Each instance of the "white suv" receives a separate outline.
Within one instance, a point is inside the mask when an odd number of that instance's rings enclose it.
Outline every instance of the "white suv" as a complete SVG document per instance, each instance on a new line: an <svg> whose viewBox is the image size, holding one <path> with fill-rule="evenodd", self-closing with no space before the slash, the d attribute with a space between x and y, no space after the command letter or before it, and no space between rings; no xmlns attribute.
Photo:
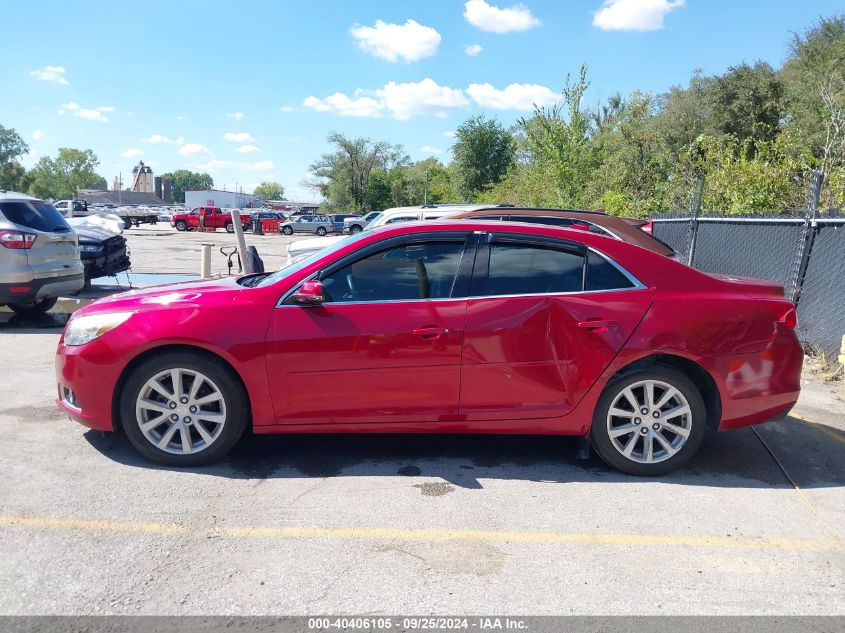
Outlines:
<svg viewBox="0 0 845 633"><path fill-rule="evenodd" d="M6 305L16 312L24 314L38 314L48 311L55 303L59 296L76 293L84 286L84 272L78 249L78 237L58 211L51 204L24 194L0 190L0 305Z"/></svg>

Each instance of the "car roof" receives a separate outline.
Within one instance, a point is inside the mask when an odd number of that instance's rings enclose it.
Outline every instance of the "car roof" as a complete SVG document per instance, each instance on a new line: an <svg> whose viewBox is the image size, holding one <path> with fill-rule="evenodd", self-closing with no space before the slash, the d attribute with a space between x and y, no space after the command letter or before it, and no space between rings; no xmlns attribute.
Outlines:
<svg viewBox="0 0 845 633"><path fill-rule="evenodd" d="M11 191L4 190L0 189L0 201L23 200L28 200L43 201L40 199L23 193Z"/></svg>

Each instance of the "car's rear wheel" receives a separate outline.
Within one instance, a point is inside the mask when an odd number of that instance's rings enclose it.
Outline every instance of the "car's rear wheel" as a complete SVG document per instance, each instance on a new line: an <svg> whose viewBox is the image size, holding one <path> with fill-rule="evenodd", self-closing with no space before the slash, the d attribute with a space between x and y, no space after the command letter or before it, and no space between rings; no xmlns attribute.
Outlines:
<svg viewBox="0 0 845 633"><path fill-rule="evenodd" d="M679 467L690 459L699 448L706 431L706 410L701 394L689 377L674 368L663 366L653 366L645 369L622 375L608 384L597 404L591 429L591 439L596 452L609 465L631 475L660 475Z"/></svg>
<svg viewBox="0 0 845 633"><path fill-rule="evenodd" d="M57 297L52 297L36 301L25 303L12 303L8 304L8 307L15 312L23 316L35 316L43 314L50 310L57 302Z"/></svg>
<svg viewBox="0 0 845 633"><path fill-rule="evenodd" d="M225 224L225 228L226 232L231 233L233 233L235 231L233 223L230 222L230 223Z"/></svg>
<svg viewBox="0 0 845 633"><path fill-rule="evenodd" d="M187 224L184 220L180 220L175 223L175 228L179 231L185 231L187 228Z"/></svg>
<svg viewBox="0 0 845 633"><path fill-rule="evenodd" d="M282 228L282 233L286 235L292 235L293 231L292 227L288 226L286 226Z"/></svg>
<svg viewBox="0 0 845 633"><path fill-rule="evenodd" d="M122 427L133 446L146 457L159 463L175 466L197 466L216 460L229 452L246 428L248 414L247 397L242 386L227 367L212 357L188 352L171 352L156 356L142 363L130 375L121 394L120 407Z"/></svg>
<svg viewBox="0 0 845 633"><path fill-rule="evenodd" d="M324 227L318 227L316 230L316 234L319 236L325 236L327 233L327 229Z"/></svg>

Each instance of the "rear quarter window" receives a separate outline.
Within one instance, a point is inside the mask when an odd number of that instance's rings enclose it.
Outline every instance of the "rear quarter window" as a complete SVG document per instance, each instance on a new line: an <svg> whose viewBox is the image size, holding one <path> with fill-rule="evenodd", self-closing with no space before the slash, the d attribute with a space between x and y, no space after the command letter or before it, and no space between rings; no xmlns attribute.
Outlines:
<svg viewBox="0 0 845 633"><path fill-rule="evenodd" d="M52 204L39 201L7 201L0 203L0 211L7 220L17 225L39 231L48 232L68 232L70 229L62 216Z"/></svg>
<svg viewBox="0 0 845 633"><path fill-rule="evenodd" d="M591 291L622 289L632 288L634 285L629 279L607 260L603 257L593 252L589 252L587 262L586 286L584 290Z"/></svg>

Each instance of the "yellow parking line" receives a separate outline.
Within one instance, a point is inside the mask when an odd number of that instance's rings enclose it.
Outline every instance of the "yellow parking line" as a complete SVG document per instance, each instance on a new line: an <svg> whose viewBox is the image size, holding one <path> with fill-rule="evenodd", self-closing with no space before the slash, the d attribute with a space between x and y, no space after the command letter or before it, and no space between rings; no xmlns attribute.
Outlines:
<svg viewBox="0 0 845 633"><path fill-rule="evenodd" d="M174 524L117 522L113 521L42 517L0 516L0 527L22 527L68 529L103 532L134 532L148 534L198 534L235 538L377 540L434 541L472 541L547 544L574 544L620 546L679 546L708 549L732 549L837 550L845 548L845 543L838 539L821 540L811 539L658 535L569 533L405 528L286 527L233 527L202 530Z"/></svg>

